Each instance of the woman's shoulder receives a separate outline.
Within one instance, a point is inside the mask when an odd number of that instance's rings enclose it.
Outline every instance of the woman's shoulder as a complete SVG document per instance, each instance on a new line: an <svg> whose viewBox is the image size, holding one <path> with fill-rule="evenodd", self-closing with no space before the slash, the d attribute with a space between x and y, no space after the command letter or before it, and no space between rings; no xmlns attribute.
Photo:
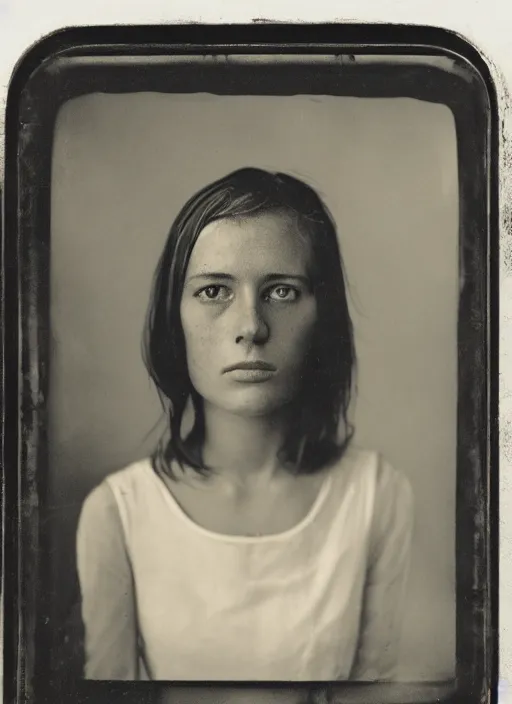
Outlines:
<svg viewBox="0 0 512 704"><path fill-rule="evenodd" d="M133 462L128 465L109 473L105 478L102 483L106 484L112 487L123 489L133 488L146 480L152 471L151 459L147 457Z"/></svg>
<svg viewBox="0 0 512 704"><path fill-rule="evenodd" d="M133 493L145 480L151 465L149 457L131 463L124 467L113 471L106 475L89 493L86 497L84 502L82 511L89 513L108 513L115 507L116 503L115 496L118 491L122 494Z"/></svg>
<svg viewBox="0 0 512 704"><path fill-rule="evenodd" d="M82 505L79 522L79 533L86 534L101 532L112 534L120 532L121 526L127 527L127 517L130 511L129 507L137 506L144 495L151 464L149 459L143 459L132 463L109 474L88 493Z"/></svg>
<svg viewBox="0 0 512 704"><path fill-rule="evenodd" d="M377 495L381 496L398 495L406 497L411 494L411 487L410 482L405 472L393 464L380 451L362 448L356 445L350 445L341 458L333 467L333 474L341 478L349 477L352 482L366 485L371 484L375 489Z"/></svg>
<svg viewBox="0 0 512 704"><path fill-rule="evenodd" d="M404 535L410 532L414 519L414 497L411 483L405 471L391 462L383 453L373 450L362 449L351 445L336 467L340 490L347 493L347 481L358 496L368 498L369 514L375 539L380 541L380 537L392 534L393 530L402 531Z"/></svg>

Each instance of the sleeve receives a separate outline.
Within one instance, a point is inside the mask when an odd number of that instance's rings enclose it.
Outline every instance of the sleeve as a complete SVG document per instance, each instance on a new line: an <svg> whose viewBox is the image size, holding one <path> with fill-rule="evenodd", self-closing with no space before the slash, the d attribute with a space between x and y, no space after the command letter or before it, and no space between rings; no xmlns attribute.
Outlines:
<svg viewBox="0 0 512 704"><path fill-rule="evenodd" d="M398 663L403 610L408 575L413 527L413 497L411 487L405 476L396 471L384 460L379 460L369 556L363 600L359 641L350 679L363 681L394 680Z"/></svg>
<svg viewBox="0 0 512 704"><path fill-rule="evenodd" d="M102 483L87 496L82 508L77 533L77 564L81 595L82 615L85 631L85 678L97 680L138 680L137 633L132 572L126 549L121 522L114 496L107 483Z"/></svg>

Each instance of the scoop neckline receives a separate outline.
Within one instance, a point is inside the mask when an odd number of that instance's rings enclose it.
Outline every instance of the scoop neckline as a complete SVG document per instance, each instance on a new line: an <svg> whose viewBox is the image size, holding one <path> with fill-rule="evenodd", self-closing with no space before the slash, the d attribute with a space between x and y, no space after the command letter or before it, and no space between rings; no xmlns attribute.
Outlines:
<svg viewBox="0 0 512 704"><path fill-rule="evenodd" d="M290 528L280 532L266 535L255 536L233 535L210 530L202 526L192 519L182 508L167 485L154 469L149 459L146 463L146 468L153 477L161 491L166 502L176 516L196 532L212 539L227 542L249 544L259 544L284 540L298 534L313 522L323 505L331 487L332 481L332 468L327 473L322 482L315 499L306 515L296 524Z"/></svg>

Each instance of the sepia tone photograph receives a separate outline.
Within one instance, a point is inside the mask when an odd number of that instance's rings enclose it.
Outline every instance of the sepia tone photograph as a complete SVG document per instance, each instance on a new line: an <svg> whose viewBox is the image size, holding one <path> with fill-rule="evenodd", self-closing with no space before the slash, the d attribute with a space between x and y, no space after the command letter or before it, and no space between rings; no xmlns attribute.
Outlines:
<svg viewBox="0 0 512 704"><path fill-rule="evenodd" d="M46 82L55 104L26 100L26 112L42 110L48 180L38 217L47 224L48 243L28 257L44 282L26 294L38 300L38 344L37 374L26 382L43 388L34 408L44 415L44 432L27 438L40 462L37 483L40 548L30 625L36 635L29 657L37 677L130 688L130 683L172 683L168 702L212 701L199 696L200 688L259 686L285 692L276 702L307 703L337 702L328 685L366 686L382 684L380 702L447 700L461 679L473 688L481 670L476 663L481 613L488 593L475 589L486 568L485 515L477 504L487 492L485 431L487 363L484 212L486 130L479 104L459 116L466 90L481 91L469 68L438 56L232 54L58 58L30 87L40 97Z"/></svg>
<svg viewBox="0 0 512 704"><path fill-rule="evenodd" d="M453 117L446 107L399 99L371 100L331 97L91 95L68 102L56 122L52 183L52 363L50 451L52 505L83 503L75 541L85 639L85 677L98 679L247 680L448 679L454 674L454 562L457 374L457 162ZM69 565L75 526L56 534L57 554Z"/></svg>

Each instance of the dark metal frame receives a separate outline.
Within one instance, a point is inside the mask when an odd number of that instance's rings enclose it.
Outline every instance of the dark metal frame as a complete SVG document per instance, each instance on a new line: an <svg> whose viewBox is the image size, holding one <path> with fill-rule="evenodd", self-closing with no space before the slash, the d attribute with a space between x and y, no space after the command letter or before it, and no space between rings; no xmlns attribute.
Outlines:
<svg viewBox="0 0 512 704"><path fill-rule="evenodd" d="M408 96L446 104L454 113L458 144L460 195L460 293L458 330L459 364L457 488L457 680L445 701L481 702L497 682L497 610L498 454L497 450L498 258L498 115L495 89L486 63L472 46L455 34L434 28L381 25L263 25L225 26L110 27L69 29L49 36L30 49L18 65L9 89L6 126L5 218L3 282L5 327L4 331L5 405L3 457L5 472L5 702L85 701L132 701L153 701L159 685L148 683L82 683L51 670L51 599L44 556L51 550L46 529L47 430L47 398L49 373L50 181L54 121L60 106L68 99L92 91L125 92L138 91L280 94L308 93L362 96ZM291 61L248 65L227 62L198 67L191 57L211 54L328 55L349 58L323 66ZM66 64L57 59L76 56L135 55L142 57L153 54L190 55L190 63L134 71L127 63ZM339 696L346 701L386 701L386 685L339 685ZM378 56L451 56L457 70L449 72L426 63L378 61ZM404 702L437 695L431 687L387 689L389 696L402 696ZM370 68L349 59L359 54L377 56Z"/></svg>

